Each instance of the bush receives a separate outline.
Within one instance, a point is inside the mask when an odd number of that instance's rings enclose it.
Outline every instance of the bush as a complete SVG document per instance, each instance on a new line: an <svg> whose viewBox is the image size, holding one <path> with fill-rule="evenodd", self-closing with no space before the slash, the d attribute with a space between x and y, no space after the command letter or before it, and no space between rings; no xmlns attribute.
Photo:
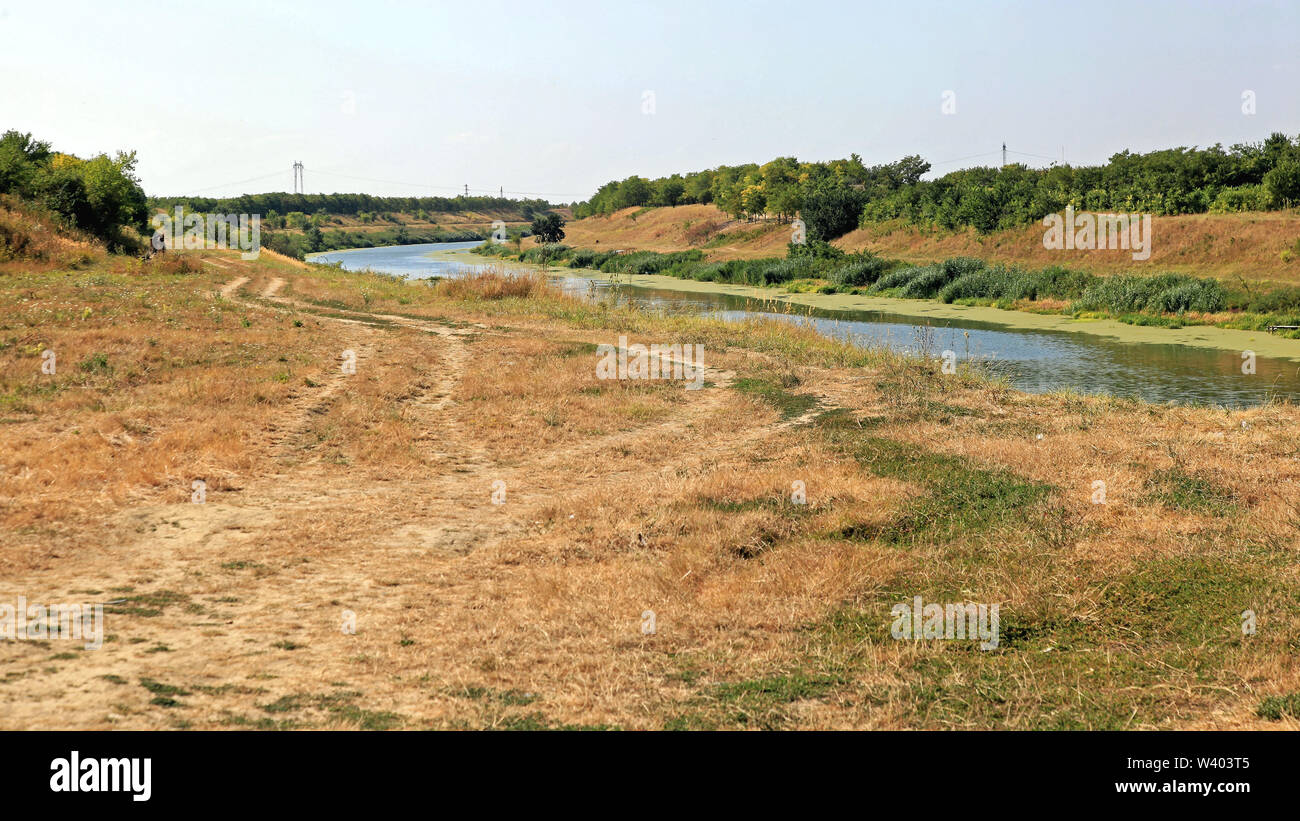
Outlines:
<svg viewBox="0 0 1300 821"><path fill-rule="evenodd" d="M873 284L886 272L892 267L888 261L868 253L854 257L851 261L832 270L827 278L834 284L841 287L861 287Z"/></svg>
<svg viewBox="0 0 1300 821"><path fill-rule="evenodd" d="M589 249L575 249L568 255L568 263L570 268L590 268L597 269L607 260L615 255L610 252L600 252Z"/></svg>
<svg viewBox="0 0 1300 821"><path fill-rule="evenodd" d="M1217 281L1203 279L1177 285L1157 293L1148 303L1147 309L1163 313L1183 313L1188 311L1210 313L1222 311L1226 304L1226 295Z"/></svg>
<svg viewBox="0 0 1300 821"><path fill-rule="evenodd" d="M606 273L645 274L655 274L682 263L703 261L703 252L698 250L664 254L648 251L612 255L599 266L599 270Z"/></svg>
<svg viewBox="0 0 1300 821"><path fill-rule="evenodd" d="M1227 296L1221 285L1215 280L1198 279L1176 274L1166 274L1153 277L1117 276L1102 278L1089 287L1074 304L1075 309L1089 311L1105 311L1117 314L1126 314L1142 312L1175 313L1190 311L1210 313L1223 310L1227 304Z"/></svg>
<svg viewBox="0 0 1300 821"><path fill-rule="evenodd" d="M1300 160L1293 160L1282 161L1264 176L1262 183L1275 206L1289 207L1300 202Z"/></svg>
<svg viewBox="0 0 1300 821"><path fill-rule="evenodd" d="M846 255L844 251L823 240L813 240L803 243L797 243L791 242L787 244L787 258L803 258L821 260L836 260L843 259Z"/></svg>
<svg viewBox="0 0 1300 821"><path fill-rule="evenodd" d="M869 290L876 293L891 289L904 287L917 277L925 274L930 271L935 270L933 266L920 267L912 266L893 271L880 277Z"/></svg>
<svg viewBox="0 0 1300 821"><path fill-rule="evenodd" d="M942 268L949 280L978 271L986 267L986 263L981 259L970 257L958 257L949 259L942 263Z"/></svg>
<svg viewBox="0 0 1300 821"><path fill-rule="evenodd" d="M811 241L830 241L857 228L866 198L863 192L827 183L806 194L800 214L807 226L808 236Z"/></svg>
<svg viewBox="0 0 1300 821"><path fill-rule="evenodd" d="M999 267L976 270L962 275L945 285L937 294L938 301L949 303L962 299L972 299L995 300L1006 298L1017 299L1019 294L1026 290L1025 275L1020 272Z"/></svg>
<svg viewBox="0 0 1300 821"><path fill-rule="evenodd" d="M1300 287L1289 286L1261 294L1250 296L1243 307L1247 311L1264 314L1271 314L1282 313L1300 310Z"/></svg>
<svg viewBox="0 0 1300 821"><path fill-rule="evenodd" d="M1076 309L1088 311L1109 311L1117 313L1129 313L1141 311L1155 294L1151 279L1122 275L1117 275L1101 279L1086 291L1075 304Z"/></svg>
<svg viewBox="0 0 1300 821"><path fill-rule="evenodd" d="M111 250L140 250L143 246L137 232L143 233L147 226L146 198L135 175L136 158L134 153L120 152L113 158L103 154L86 159L51 151L49 145L32 139L31 135L8 130L0 139L0 194L9 194L28 203L39 203L61 217L63 221L104 241Z"/></svg>
<svg viewBox="0 0 1300 821"><path fill-rule="evenodd" d="M744 283L749 285L760 286L783 283L796 278L799 271L803 270L797 261L787 260L763 260L743 262L737 267Z"/></svg>
<svg viewBox="0 0 1300 821"><path fill-rule="evenodd" d="M1209 210L1213 213L1230 213L1268 210L1270 203L1270 195L1263 185L1249 185L1222 189L1211 203Z"/></svg>
<svg viewBox="0 0 1300 821"><path fill-rule="evenodd" d="M1041 298L1074 299L1081 297L1086 290L1098 281L1098 277L1087 272L1070 270L1059 266L1052 266L1037 272L1024 280L1027 290L1013 297L1034 299Z"/></svg>
<svg viewBox="0 0 1300 821"><path fill-rule="evenodd" d="M907 298L927 298L936 294L949 280L949 273L946 262L944 265L922 269L918 274L910 279L901 289L900 296Z"/></svg>
<svg viewBox="0 0 1300 821"><path fill-rule="evenodd" d="M555 243L549 243L535 246L524 251L520 256L520 260L524 262L539 264L543 262L557 262L565 259L571 249L566 245Z"/></svg>

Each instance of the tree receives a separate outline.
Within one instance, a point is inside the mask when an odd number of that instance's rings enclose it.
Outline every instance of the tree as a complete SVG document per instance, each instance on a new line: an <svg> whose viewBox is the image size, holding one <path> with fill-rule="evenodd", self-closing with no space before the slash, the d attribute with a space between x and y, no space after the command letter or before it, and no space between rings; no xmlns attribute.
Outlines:
<svg viewBox="0 0 1300 821"><path fill-rule="evenodd" d="M649 203L653 194L650 182L640 176L632 176L620 183L615 198L615 210L635 206L643 206Z"/></svg>
<svg viewBox="0 0 1300 821"><path fill-rule="evenodd" d="M751 216L761 216L766 212L767 198L761 185L755 182L748 185L742 190L740 199L741 205L745 213Z"/></svg>
<svg viewBox="0 0 1300 821"><path fill-rule="evenodd" d="M318 226L311 225L306 232L305 237L306 252L311 253L318 252L324 250L324 240L323 235Z"/></svg>
<svg viewBox="0 0 1300 821"><path fill-rule="evenodd" d="M559 214L552 212L535 217L531 225L531 231L536 236L539 243L545 244L561 242L565 236L563 228L565 222Z"/></svg>
<svg viewBox="0 0 1300 821"><path fill-rule="evenodd" d="M0 193L13 193L24 198L31 195L37 166L47 161L50 155L50 147L48 143L34 140L31 134L10 130L0 137Z"/></svg>
<svg viewBox="0 0 1300 821"><path fill-rule="evenodd" d="M1263 181L1264 187L1276 205L1286 207L1300 202L1300 160L1283 160L1264 176Z"/></svg>
<svg viewBox="0 0 1300 821"><path fill-rule="evenodd" d="M805 195L801 215L806 224L809 240L830 241L857 228L865 201L864 195L858 190L841 187L827 180L813 186Z"/></svg>
<svg viewBox="0 0 1300 821"><path fill-rule="evenodd" d="M654 186L655 191L653 199L654 204L660 206L674 206L678 204L685 190L685 186L680 175L675 174L657 182Z"/></svg>
<svg viewBox="0 0 1300 821"><path fill-rule="evenodd" d="M146 226L148 213L145 195L134 174L136 159L135 152L119 152L114 159L102 154L81 162L80 169L84 181L87 196L96 216L95 224L84 227L101 237L109 237L119 225L141 229Z"/></svg>

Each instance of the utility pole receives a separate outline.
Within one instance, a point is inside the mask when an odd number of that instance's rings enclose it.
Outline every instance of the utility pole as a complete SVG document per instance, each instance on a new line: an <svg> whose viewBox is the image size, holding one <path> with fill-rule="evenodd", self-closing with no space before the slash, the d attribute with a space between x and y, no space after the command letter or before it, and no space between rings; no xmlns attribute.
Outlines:
<svg viewBox="0 0 1300 821"><path fill-rule="evenodd" d="M304 165L300 160L293 163L294 181L294 193L305 193L305 181L303 178Z"/></svg>
<svg viewBox="0 0 1300 821"><path fill-rule="evenodd" d="M1005 142L1002 145L1002 165L1004 168L1007 164L1007 148Z"/></svg>
<svg viewBox="0 0 1300 821"><path fill-rule="evenodd" d="M503 199L504 197L504 193L503 186L501 186L499 192L499 198Z"/></svg>

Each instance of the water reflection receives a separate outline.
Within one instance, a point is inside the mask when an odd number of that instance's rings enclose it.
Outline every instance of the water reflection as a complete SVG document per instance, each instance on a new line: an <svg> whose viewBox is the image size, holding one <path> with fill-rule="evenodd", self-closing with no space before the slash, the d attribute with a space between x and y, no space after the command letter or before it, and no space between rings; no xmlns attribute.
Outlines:
<svg viewBox="0 0 1300 821"><path fill-rule="evenodd" d="M1178 345L1120 342L1093 335L1068 332L1012 329L992 323L915 317L871 311L825 311L790 305L791 314L774 308L774 300L761 301L729 294L692 292L634 287L604 280L557 276L554 281L568 292L587 299L633 304L644 309L675 313L683 312L735 320L759 316L784 321L807 323L824 335L857 344L939 356L943 350L953 351L960 362L977 361L1021 391L1042 392L1071 389L1079 392L1141 398L1148 401L1240 407L1260 404L1271 396L1300 401L1300 365L1283 360L1257 359L1256 375L1242 375L1240 354ZM456 276L491 263L465 253L463 260L431 259L427 254L467 249L479 243L464 242L363 249L318 255L315 261L341 261L348 270L370 269L418 278Z"/></svg>

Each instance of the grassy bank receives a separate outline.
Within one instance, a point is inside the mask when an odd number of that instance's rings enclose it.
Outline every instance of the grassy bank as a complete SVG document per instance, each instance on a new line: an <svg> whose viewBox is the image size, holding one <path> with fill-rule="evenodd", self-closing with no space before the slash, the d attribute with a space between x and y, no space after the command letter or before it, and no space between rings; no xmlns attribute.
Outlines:
<svg viewBox="0 0 1300 821"><path fill-rule="evenodd" d="M732 324L565 299L535 277L497 272L459 283L422 283L222 252L177 253L145 263L86 250L83 256L0 263L0 438L0 561L8 591L34 602L107 602L103 649L55 639L2 642L4 727L405 728L1089 728L1296 727L1300 672L1291 661L1300 635L1300 581L1294 571L1300 480L1294 457L1300 414L1289 404L1230 412L1066 395L1025 396L966 372L944 376L936 365L839 344L788 322ZM671 381L597 380L598 348L623 334L632 342L703 344L708 371L698 392ZM895 640L890 609L919 595L929 602L998 604L1001 642L986 652L967 639ZM57 374L41 373L44 350L57 352ZM1244 611L1257 615L1256 632L1242 633Z"/></svg>
<svg viewBox="0 0 1300 821"><path fill-rule="evenodd" d="M1300 211L1286 211L1153 217L1153 248L1149 260L1134 260L1129 250L1061 251L1043 248L1044 227L1038 223L983 234L973 229L953 229L915 225L899 220L868 224L834 240L831 244L847 253L868 251L884 257L922 265L949 258L967 256L1034 269L1062 265L1103 275L1120 274L1148 275L1152 270L1214 278L1222 281L1300 285ZM774 219L735 219L713 205L681 205L673 207L630 208L607 215L574 220L567 224L565 242L573 247L672 252L699 249L713 260L748 259L783 256L793 233L790 223Z"/></svg>
<svg viewBox="0 0 1300 821"><path fill-rule="evenodd" d="M1177 273L1103 276L1059 266L1036 269L987 262L973 257L959 257L928 265L914 265L868 253L846 254L827 244L791 245L787 257L709 261L700 249L665 253L650 251L617 252L574 248L564 245L536 246L517 252L508 245L490 244L473 249L475 253L534 263L544 262L616 274L639 275L655 274L692 280L777 288L790 293L813 293L935 300L943 303L1066 315L1077 318L1107 318L1134 325L1179 328L1193 324L1259 332L1278 326L1300 326L1300 287L1251 285L1242 280L1237 286ZM1277 334L1300 339L1300 330L1279 329Z"/></svg>

